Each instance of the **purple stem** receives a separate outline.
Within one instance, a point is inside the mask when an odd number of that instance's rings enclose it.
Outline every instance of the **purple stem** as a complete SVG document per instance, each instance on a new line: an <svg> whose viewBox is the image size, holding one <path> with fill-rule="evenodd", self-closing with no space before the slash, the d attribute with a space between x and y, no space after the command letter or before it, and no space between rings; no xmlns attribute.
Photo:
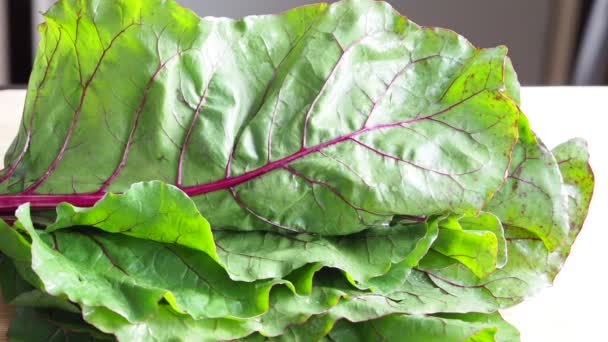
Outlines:
<svg viewBox="0 0 608 342"><path fill-rule="evenodd" d="M362 128L347 135L336 138L315 146L301 149L293 154L278 160L269 163L257 169L233 177L229 177L216 181L204 184L184 187L180 187L184 192L190 196L194 196L221 190L229 189L270 172L284 167L293 161L333 145L351 140L359 135L376 130L391 128L428 119L446 112L463 103L479 93L474 93L468 97L438 112L425 116L417 117L412 119L369 127ZM42 195L28 194L0 195L0 212L9 212L13 211L22 204L27 202L31 203L32 208L39 209L54 209L59 203L67 202L77 206L87 207L93 205L105 195L99 192L84 194L72 194Z"/></svg>

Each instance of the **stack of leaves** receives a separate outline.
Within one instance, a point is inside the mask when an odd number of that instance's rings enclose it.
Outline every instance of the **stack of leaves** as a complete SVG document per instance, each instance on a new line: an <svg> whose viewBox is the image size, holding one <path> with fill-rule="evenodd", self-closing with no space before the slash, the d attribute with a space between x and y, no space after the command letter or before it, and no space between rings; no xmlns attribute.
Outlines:
<svg viewBox="0 0 608 342"><path fill-rule="evenodd" d="M138 341L296 340L301 341L518 341L518 331L503 320L497 310L515 305L552 282L584 221L594 185L584 141L571 140L550 152L532 132L519 108L519 84L505 48L479 49L452 31L417 26L380 1L352 0L301 7L275 16L256 16L238 20L199 17L167 0L60 0L47 14L40 31L42 38L28 90L21 130L7 153L0 179L0 284L5 301L19 308L8 336L15 341L111 340Z"/></svg>

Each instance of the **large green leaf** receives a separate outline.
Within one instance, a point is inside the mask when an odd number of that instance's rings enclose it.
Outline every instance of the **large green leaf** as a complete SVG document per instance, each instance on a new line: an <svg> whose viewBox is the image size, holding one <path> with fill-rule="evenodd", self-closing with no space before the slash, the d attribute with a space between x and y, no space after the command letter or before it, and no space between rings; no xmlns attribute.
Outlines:
<svg viewBox="0 0 608 342"><path fill-rule="evenodd" d="M203 332L211 339L241 337L259 331L268 336L279 336L291 325L303 322L313 316L328 312L335 319L368 320L394 313L424 314L448 311L492 310L482 299L454 296L449 301L425 299L443 290L432 284L426 288L418 285L410 290L400 288L398 292L388 294L372 293L356 290L334 276L309 288L310 296L296 295L286 287L274 288L269 300L268 294L274 282L246 283L232 281L221 266L205 253L199 250L116 234L105 233L101 230L79 226L44 232L33 229L26 206L18 211L19 224L31 234L32 262L34 269L41 278L48 292L55 295L64 295L84 307L87 319L106 332L115 333L123 339L134 339L146 327L143 340L154 337L160 339L176 337L185 339L192 334ZM425 254L437 233L436 222L434 232L427 240L426 225L418 224L385 230L397 236L379 235L397 244L412 233L424 242L419 252L419 241L409 254L418 255L415 259L399 257L396 261L411 262L410 267L416 266L417 260ZM135 186L138 196L144 199L166 187L159 183L152 183L145 186ZM286 277L297 284L296 277L311 280L318 263L310 263L312 272L301 272L299 276L291 274ZM379 232L359 233L372 242ZM399 283L411 283L419 271L402 279ZM98 205L87 213L95 215L106 207ZM342 251L348 250L348 243L359 243L345 237ZM106 204L123 201L120 197L109 197ZM225 319L234 316L251 318L244 320ZM159 302L163 296L172 306L165 305ZM401 291L410 294L410 298L402 298ZM384 255L390 263L392 253ZM482 215L477 217L482 223L486 217ZM171 201L173 196L167 196L166 200ZM164 229L157 229L161 236ZM172 308L184 313L179 315ZM193 318L217 318L197 320ZM349 256L345 253L336 257ZM131 196L130 190L124 196Z"/></svg>
<svg viewBox="0 0 608 342"><path fill-rule="evenodd" d="M38 232L25 222L28 208L24 206L17 214L32 237L32 268L41 279L49 293L55 295L66 295L71 301L84 305L105 306L132 321L142 320L156 310L161 299L168 301L178 310L197 318L210 317L250 317L267 311L269 288L278 281L264 281L256 283L233 282L219 264L205 253L179 246L163 244L116 234L99 233L81 230L63 230L49 233Z"/></svg>
<svg viewBox="0 0 608 342"><path fill-rule="evenodd" d="M497 315L466 314L462 315L446 315L442 318L418 315L414 316L394 316L400 318L395 322L378 319L394 313L401 313L410 311L406 305L380 305L383 309L375 310L376 303L366 302L359 302L359 309L363 309L363 315L342 303L349 303L356 291L335 283L322 281L314 290L310 297L295 296L283 286L272 290L270 311L259 317L240 321L236 320L217 319L197 320L175 313L167 306L161 306L156 314L139 323L132 323L106 309L98 307L85 307L83 311L86 320L104 331L114 333L119 339L132 341L165 340L188 341L196 337L199 341L213 341L240 338L248 336L247 341L267 340L259 335L251 333L256 332L273 340L288 341L297 340L306 341L317 340L332 330L330 337L346 341L352 340L341 336L347 332L344 328L345 323L338 323L338 329L334 336L332 328L336 322L345 319L359 322L351 332L355 334L369 332L370 325L387 323L387 327L398 328L393 330L387 328L386 334L407 334L419 338L434 336L448 340L463 341L472 336L495 337L497 341L515 341L518 335L512 327L501 321ZM442 324L450 329L441 330ZM400 329L393 324L401 325ZM424 327L415 328L419 324Z"/></svg>
<svg viewBox="0 0 608 342"><path fill-rule="evenodd" d="M0 172L0 213L4 218L21 205L12 228L0 220L0 287L22 310L12 329L13 340L93 339L106 337L64 311L81 311L86 322L125 341L261 339L302 340L376 340L517 341L518 334L494 312L518 302L550 283L564 261L586 215L594 184L585 144L575 139L550 152L532 132L519 108L519 83L505 48L477 49L452 31L418 26L395 12L388 4L369 0L352 0L301 7L278 15L249 17L241 20L202 18L168 0L60 0L45 16L40 47L29 86L21 130L6 156L6 168ZM40 324L40 331L27 331L28 323Z"/></svg>
<svg viewBox="0 0 608 342"><path fill-rule="evenodd" d="M435 217L427 220L427 233L417 244L414 250L403 260L395 264L384 274L371 279L366 282L366 284L375 291L382 293L389 293L400 287L403 282L407 279L412 270L428 252L430 247L435 241L438 235L439 231L438 225L441 218ZM409 224L404 224L404 228L410 226Z"/></svg>
<svg viewBox="0 0 608 342"><path fill-rule="evenodd" d="M401 16L386 3L367 0L353 0L302 7L274 16L259 16L236 20L198 17L171 1L149 0L92 1L62 0L45 14L46 22L41 28L42 40L29 87L21 130L6 158L7 169L0 177L1 209L11 209L30 201L33 209L53 208L63 200L81 206L94 204L106 191L121 192L138 181L159 180L178 185L195 200L205 217L217 227L256 230L261 228L343 235L363 230L371 224L388 222L393 214L428 215L450 211L458 213L479 211L503 181L517 133L515 127L519 109L504 92L514 93L511 75L504 79L503 68L510 65L504 48L478 49L450 30L420 27Z"/></svg>
<svg viewBox="0 0 608 342"><path fill-rule="evenodd" d="M563 178L565 191L568 199L568 210L570 222L570 229L567 242L561 250L562 258L566 258L569 253L571 246L581 229L589 208L594 189L594 176L591 168L589 164L589 154L587 148L587 143L581 139L573 139L556 147L553 151L553 153L558 163Z"/></svg>
<svg viewBox="0 0 608 342"><path fill-rule="evenodd" d="M554 250L566 243L566 239L569 230L567 202L562 183L562 177L557 163L553 155L531 131L526 118L522 115L519 122L519 140L513 151L513 159L506 182L485 209L499 216L504 225L527 230L533 233L541 239L550 250Z"/></svg>
<svg viewBox="0 0 608 342"><path fill-rule="evenodd" d="M27 307L50 308L55 308L71 312L79 312L78 308L72 304L68 302L65 298L52 296L44 291L44 285L32 269L31 264L31 246L24 236L16 230L17 227L10 227L0 220L0 252L6 255L0 254L0 288L4 301L8 304Z"/></svg>
<svg viewBox="0 0 608 342"><path fill-rule="evenodd" d="M588 163L588 156L585 143L579 140L572 140L555 149L557 162L563 175L563 187L570 197L568 209L570 216L569 238L556 250L550 253L543 241L529 229L524 229L511 226L505 226L505 239L507 243L507 264L481 279L467 266L457 260L431 250L406 280L399 289L384 296L360 295L356 300L342 304L347 308L344 312L361 312L373 310L386 310L386 297L398 302L400 306L405 305L410 307L410 314L422 309L422 313L445 312L492 312L500 308L508 307L520 302L527 297L550 285L566 258L586 215L593 190L593 175ZM475 223L476 217L466 218L468 227L483 226ZM548 162L549 170L556 163ZM370 309L362 309L363 304ZM547 172L540 168L540 172Z"/></svg>
<svg viewBox="0 0 608 342"><path fill-rule="evenodd" d="M9 303L10 302L21 294L30 291L33 287L21 277L15 267L12 260L4 255L0 254L0 289L2 294L2 298L5 303Z"/></svg>
<svg viewBox="0 0 608 342"><path fill-rule="evenodd" d="M514 303L530 293L529 283L522 287L514 286L513 278L526 276L539 283L538 289L549 281L549 276L529 277L548 266L538 261L547 262L547 251L542 241L514 240L511 230L507 238L511 247L508 264L479 283L479 278L462 263L432 251L426 253L434 238L425 239L425 224L414 224L385 230L396 235L396 240L389 235L379 235L398 244L400 234L409 237L418 237L419 241L426 241L418 255L426 255L421 266L400 278L396 290L371 293L354 289L336 279L309 287L310 296L299 296L284 287L274 289L269 303L255 309L255 304L243 304L263 315L242 321L223 318L231 314L227 311L217 311L210 316L218 319L194 320L187 315L199 316L204 308L192 304L192 298L205 298L203 286L189 287L185 281L170 275L184 267L184 260L209 259L207 263L192 263L209 282L222 287L222 291L215 298L228 303L236 297L229 290L235 286L222 267L205 253L198 250L115 234L102 233L91 228L63 229L41 233L34 231L26 211L18 212L19 224L31 232L35 269L53 294L65 293L73 300L85 306L98 309L86 309L88 320L105 331L119 334L124 340L137 336L145 325L146 334L158 334L164 338L176 337L187 339L188 334L204 331L207 336L226 338L242 337L258 330L269 336L280 335L290 326L325 312L335 319L347 318L356 321L365 321L394 313L421 314L434 314L444 312L489 312ZM451 217L441 223L442 229L454 229L492 232L502 239L501 230L496 228L491 215L483 214L478 216L462 217L457 222ZM159 183L151 183L146 186L135 186L138 196L144 199L166 187ZM286 278L298 283L294 277L301 277L310 282L320 263L308 263L313 272L304 272L299 276L288 274ZM343 236L339 257L349 256L347 252L358 240ZM168 249L188 255L190 259L171 260L175 255L160 252ZM177 314L169 306L157 303L163 294L173 307L189 315ZM521 254L516 243L522 241L533 243L533 248L527 247ZM380 231L370 230L359 235L373 240ZM89 210L90 215L97 215L105 210L103 205ZM266 283L264 289L267 302L271 283ZM118 196L108 198L108 203L122 201ZM244 294L248 291L239 284L237 293ZM390 252L383 256L390 262L394 253ZM246 236L254 233L226 233ZM282 236L283 243L290 241L288 236ZM309 247L305 246L299 249L300 255ZM155 231L162 237L163 227ZM59 248L62 253L55 252L51 246ZM154 260L154 264L147 265L147 260ZM408 260L400 256L393 260ZM174 200L172 196L167 196L166 201ZM129 305L139 300L136 307ZM163 328L171 323L172 329ZM294 251L289 244L287 250ZM130 190L124 196L131 196ZM249 310L249 317L255 315ZM143 339L155 336L145 335Z"/></svg>
<svg viewBox="0 0 608 342"><path fill-rule="evenodd" d="M240 325L243 336L254 331L262 331L268 335L278 335L290 325L327 310L345 295L359 295L365 293L343 285L335 288L311 286L314 273L322 266L334 267L346 272L349 280L362 279L358 285L364 286L366 279L377 282L394 265L413 268L426 253L437 235L437 219L423 223L373 229L347 237L323 238L303 235L293 236L277 236L278 240L268 239L265 249L270 252L274 247L289 265L276 275L302 286L310 296L295 295L292 289L282 288L276 289L274 306L270 308L268 296L272 285L284 281L272 280L249 283L233 281L224 268L205 251L180 245L183 239L160 238L181 231L180 222L192 231L197 231L197 227L188 220L183 219L178 204L184 205L182 210L188 213L190 207L183 200L181 191L157 182L136 184L123 195L109 196L92 208L86 209L65 205L59 208L57 222L44 231L34 229L27 204L17 211L18 224L28 232L32 240L23 254L31 258L32 267L43 283L46 290L53 295L65 296L82 306L99 307L123 320L130 330L162 308L161 297L170 303L172 308L184 313L173 318L176 324L185 319L192 320L194 326L211 324L194 321L183 314L198 318L217 318L220 322L231 317L252 317L263 314L259 319L253 319ZM177 209L166 213L162 220L153 221L155 226L142 225L128 231L112 217L136 217L148 223L150 210L124 204L150 201L155 209L160 198L164 207ZM245 261L225 262L229 271L251 263L249 255ZM299 263L289 262L288 254L305 254L313 251ZM258 246L255 239L241 240L241 248L251 242L250 253L257 253ZM231 256L243 254L223 251L219 259L229 261ZM204 220L185 215L205 229L209 229ZM254 233L222 232L233 237L246 237ZM308 244L284 245L298 239L308 239ZM252 280L268 277L254 269ZM289 273L298 266L303 266L311 271ZM400 282L404 279L388 279L382 283ZM375 255L370 248L385 250ZM132 226L132 221L126 220L125 225ZM163 222L177 222L174 226ZM235 325L232 318L229 325ZM67 223L76 225L69 228ZM82 226L87 223L95 226ZM319 254L333 252L324 256Z"/></svg>
<svg viewBox="0 0 608 342"><path fill-rule="evenodd" d="M4 255L9 257L18 262L30 263L31 256L30 253L30 244L17 230L12 228L0 219L0 250Z"/></svg>
<svg viewBox="0 0 608 342"><path fill-rule="evenodd" d="M425 300L396 302L385 296L356 290L330 276L326 279L320 278L310 296L294 296L288 289L280 287L273 289L269 311L260 317L240 321L221 319L194 320L190 317L177 314L167 306L161 306L157 314L150 317L144 322L132 323L106 309L98 307L84 307L85 319L104 331L116 334L119 338L137 341L156 340L173 340L187 341L194 336L201 336L202 340L212 341L242 337L257 331L266 336L279 336L292 334L296 336L319 336L328 332L336 320L345 319L353 321L364 322L395 313L405 313L420 314L441 307ZM458 308L458 302L469 301L467 297L453 298L451 307ZM467 324L456 324L455 330ZM310 319L315 328L307 326ZM421 291L420 298L425 299L425 294ZM300 328L296 325L307 322ZM467 308L476 308L473 304ZM447 338L452 334L446 334Z"/></svg>
<svg viewBox="0 0 608 342"><path fill-rule="evenodd" d="M304 323L316 315L322 314L337 304L346 293L344 289L349 287L342 281L342 288L334 288L323 286L315 286L309 296L298 296L285 287L274 287L271 294L269 310L261 316L247 319L227 319L223 318L196 320L189 316L178 314L167 305L161 305L156 313L139 322L131 322L104 307L83 307L83 313L85 320L102 330L114 334L121 340L137 341L160 340L190 341L194 339L202 341L210 341L227 340L245 337L255 332L259 332L266 336L280 336L295 325ZM331 327L333 319L321 325Z"/></svg>
<svg viewBox="0 0 608 342"><path fill-rule="evenodd" d="M427 276L420 277L410 287L420 289L431 284L442 290L434 292L433 299L437 301L450 301L454 296L462 298L478 298L496 308L511 306L532 295L550 285L563 264L586 216L593 191L594 183L593 173L588 163L589 157L585 142L575 139L558 146L554 151L563 179L563 188L569 198L567 211L570 215L569 234L564 243L553 252L548 251L544 242L535 234L531 230L505 225L505 234L507 242L508 261L505 266L483 279L479 279L466 267L455 260L431 251L421 262L418 270ZM549 162L549 167L554 162ZM411 280L417 279L410 276ZM394 299L399 298L392 295Z"/></svg>
<svg viewBox="0 0 608 342"><path fill-rule="evenodd" d="M157 182L136 183L127 190L123 195L108 194L91 208L82 208L63 203L57 207L57 217L56 222L47 227L46 231L51 232L61 229L77 226L92 226L111 233L118 233L142 239L179 245L202 251L217 260L212 234L208 223L201 215L190 198L176 187Z"/></svg>
<svg viewBox="0 0 608 342"><path fill-rule="evenodd" d="M0 219L0 252L7 258L5 262L11 262L17 274L13 274L10 269L7 269L8 274L1 278L19 276L33 286L39 288L43 287L40 280L31 268L31 247L30 243L21 233L17 231L17 227L9 227L4 221Z"/></svg>
<svg viewBox="0 0 608 342"><path fill-rule="evenodd" d="M92 208L81 208L64 203L57 208L57 219L46 228L45 233L59 232L63 229L77 227L94 227L110 233L119 233L147 240L179 245L203 251L223 264L233 280L253 281L261 279L280 278L303 266L315 263L323 267L333 267L344 271L347 278L360 287L386 286L393 275L384 276L395 264L398 272L416 266L437 237L437 219L430 219L424 222L372 228L360 233L341 237L324 237L306 234L290 235L268 232L250 232L216 231L214 239L205 220L195 209L192 202L179 189L157 182L135 184L122 195L109 194ZM24 242L23 252L29 265L29 243ZM23 239L18 233L6 226L5 231L13 236ZM215 256L214 244L218 246L218 256ZM9 247L18 245L6 243ZM398 281L406 276L401 274Z"/></svg>
<svg viewBox="0 0 608 342"><path fill-rule="evenodd" d="M296 235L285 235L269 232L247 232L219 231L214 233L219 259L224 263L232 278L249 281L268 278L281 278L306 264L317 263L323 266L337 268L345 272L347 277L357 286L365 287L372 286L378 282L377 277L384 275L396 264L406 264L410 267L417 265L419 260L424 256L437 236L436 220L416 224L400 225L391 228L383 227L369 229L363 232L341 237L322 237L304 234Z"/></svg>
<svg viewBox="0 0 608 342"><path fill-rule="evenodd" d="M216 231L213 237L207 222L199 213L190 199L178 188L158 182L136 183L122 195L109 194L91 208L83 208L64 203L57 207L56 221L48 226L45 231L49 233L80 226L94 227L110 233L119 233L137 238L182 246L202 251L220 262L233 280L252 281L261 279L282 278L293 271L308 264L317 263L321 266L339 268L356 286L369 287L389 280L374 279L387 273L393 265L400 264L400 268L416 266L418 262L426 253L437 236L437 218L414 224L400 224L390 228L376 227L360 233L339 237L325 237L307 234L291 235L269 232L250 232ZM7 226L0 229L0 236L10 233L10 237L24 239L18 233ZM29 267L29 242L20 253L25 255ZM19 245L7 238L6 248L15 248Z"/></svg>
<svg viewBox="0 0 608 342"><path fill-rule="evenodd" d="M12 300L9 304L20 307L48 309L56 309L67 312L76 313L80 313L80 308L63 297L59 297L53 296L39 289L30 289L29 291L21 293Z"/></svg>
<svg viewBox="0 0 608 342"><path fill-rule="evenodd" d="M106 331L116 333L124 339L131 339L141 333L143 326L146 333L141 339L151 338L158 334L163 338L175 337L187 339L188 335L204 332L207 336L229 338L245 336L257 330L271 336L283 333L290 326L325 312L335 319L346 318L356 321L365 321L393 313L424 314L445 312L492 311L512 304L551 281L560 264L551 261L562 254L558 252L549 254L541 241L526 231L509 228L507 238L509 249L509 263L481 282L465 265L455 259L430 251L419 268L402 280L402 286L396 291L384 294L362 292L346 286L335 279L326 284L320 283L313 287L311 296L297 296L286 288L274 289L268 310L260 318L241 321L219 319L197 321L175 312L167 305L157 306L161 311L143 322L130 322L103 307L92 310L85 308L87 319ZM573 176L564 177L567 186L572 186L573 204L581 205L579 219L584 218L585 200L589 201L592 188L592 178L585 157L584 145L578 144L565 145L569 155L580 156L564 158L561 163L568 175L576 175L587 182L568 182ZM484 214L476 217L462 217L457 223L450 218L440 225L445 229L472 229L494 231L500 237L500 232L487 223L490 215ZM78 230L68 229L44 234L66 235L86 234ZM95 249L81 242L69 242L67 246L79 246L89 252ZM21 226L32 228L26 215L19 215ZM161 184L157 183L152 186L142 188L154 192ZM84 263L81 269L101 269ZM106 326L107 320L119 322L117 326ZM116 241L135 240L139 240L124 236ZM53 240L47 237L48 246L55 244ZM142 240L142 243L160 245L155 242ZM214 262L203 267L208 270L210 265L219 266ZM141 192L142 199L148 197L145 192ZM546 274L539 274L538 270L547 270ZM581 227L579 220L573 230ZM79 255L76 259L81 263L83 258ZM140 246L133 249L146 251ZM121 234L105 234L109 237ZM195 252L206 257L205 253ZM97 236L90 231L88 235ZM59 245L64 244L56 238ZM113 264L107 268L116 268Z"/></svg>
<svg viewBox="0 0 608 342"><path fill-rule="evenodd" d="M277 341L407 341L419 341L423 342L432 341L479 342L510 342L519 341L519 334L515 328L503 320L499 314L446 314L439 316L422 316L390 315L374 320L356 323L343 320L336 322L327 315L316 316L310 319L305 324L291 326L285 334L277 337L265 337L258 334L249 337L243 340L248 342Z"/></svg>
<svg viewBox="0 0 608 342"><path fill-rule="evenodd" d="M431 341L454 342L514 342L519 341L519 335L517 331L501 318L499 314L485 315L468 314L470 315L453 315L444 317L393 315L361 323L353 323L343 320L338 322L329 335L332 341L346 341L350 342L363 341L396 341L426 342Z"/></svg>
<svg viewBox="0 0 608 342"><path fill-rule="evenodd" d="M467 267L476 275L481 278L493 273L496 269L504 266L507 261L507 248L502 225L496 216L488 213L482 213L474 217L449 217L441 222L438 238L433 245L433 249L460 262Z"/></svg>
<svg viewBox="0 0 608 342"><path fill-rule="evenodd" d="M505 266L481 281L465 266L455 259L430 251L421 265L404 280L401 288L388 294L370 293L359 291L339 282L335 277L327 283L320 283L313 286L311 296L298 296L286 288L280 287L273 290L268 308L262 316L245 320L208 319L198 321L184 315L176 313L167 305L156 306L159 311L143 321L131 323L115 313L102 307L90 307L85 305L84 312L88 320L105 331L115 333L123 339L176 338L186 340L193 334L204 334L212 339L242 337L258 330L268 336L280 335L287 329L295 334L295 330L287 327L309 319L322 320L318 318L309 318L321 314L327 314L333 320L344 318L354 321L366 321L394 313L419 314L478 311L492 312L498 308L510 305L549 283L561 263L554 262L563 254L559 252L549 253L543 242L529 232L512 228L506 230L509 249L508 261ZM566 185L572 187L571 192L577 200L572 202L580 212L579 219L583 219L585 204L590 198L592 182L583 145L570 143L561 148L569 152L566 159L559 159L564 168ZM474 217L463 217L458 224L460 230L464 227L482 229L487 226L487 214ZM77 230L59 230L49 234L84 234ZM67 246L81 246L86 251L94 250L85 244L72 242ZM20 215L20 221L26 228L31 225L25 216ZM442 224L445 230L454 226L454 222L449 220ZM124 236L114 240L122 242L133 238ZM577 230L582 222L578 220L572 229ZM159 245L157 242L141 240L147 244ZM320 327L329 329L330 320ZM85 265L84 269L101 269ZM53 244L52 239L46 238L49 245ZM105 234L109 237L121 234ZM146 250L140 246L135 250ZM585 182L574 181L584 178ZM37 243L34 237L33 246ZM199 255L207 255L198 251ZM81 262L82 258L74 258ZM107 268L115 268L112 264ZM546 273L538 272L545 269Z"/></svg>
<svg viewBox="0 0 608 342"><path fill-rule="evenodd" d="M15 319L12 323L9 330L8 337L11 342L32 342L36 341L55 342L66 342L70 341L87 342L116 341L113 336L104 334L92 327L86 324L79 315L49 310L42 310L27 308L18 308Z"/></svg>
<svg viewBox="0 0 608 342"><path fill-rule="evenodd" d="M31 259L32 267L48 292L54 295L65 296L84 307L95 307L97 313L87 318L105 331L118 334L122 339L133 339L142 324L149 326L151 331L162 331L162 339L174 336L183 337L198 331L206 331L206 336L229 338L241 337L259 331L270 336L278 336L290 326L326 311L347 295L363 294L340 281L338 287L312 286L312 276L322 266L329 266L352 272L348 279L374 280L396 264L414 267L427 251L437 235L437 220L416 224L374 229L346 237L324 238L303 235L293 236L277 236L278 240L269 239L265 249L282 251L284 260L290 253L304 254L311 250L310 259L303 258L302 263L292 263L278 275L305 289L308 296L295 295L292 290L284 287L273 290L272 300L269 304L269 293L276 280L248 283L232 281L221 265L202 249L178 245L188 239L174 239L171 234L182 231L181 223L192 232L209 228L200 215L182 217L181 210L188 214L191 203L179 190L157 182L135 185L123 195L106 197L94 207L87 209L64 205L58 209L57 221L44 231L34 230L27 204L17 211L17 224L29 233L33 243L24 243L22 254ZM143 203L151 201L152 207L173 208L159 219L148 210L128 203ZM20 305L49 307L48 299L29 296ZM115 220L120 217L135 218L144 223L128 231L122 228L133 226L133 219ZM229 326L216 336L208 331L219 324ZM239 269L229 266L250 264L249 256L246 261L226 262L228 269ZM246 239L240 247L251 241L250 253L260 248L254 239ZM286 241L308 239L309 243L285 246ZM246 237L254 233L222 232L233 237ZM224 251L219 259L226 260L239 253ZM106 327L107 320L120 322L120 327ZM375 255L367 248L382 248L387 250ZM6 231L21 239L21 235L7 226ZM178 325L174 330L155 325ZM253 280L265 277L257 271ZM236 320L230 317L251 317L246 320ZM163 297L172 307L161 303ZM184 331L182 324L193 326ZM201 238L210 238L210 234L201 234ZM332 255L314 255L333 251ZM291 273L299 265L305 268ZM377 263L368 262L376 257ZM208 319L196 320L191 317Z"/></svg>

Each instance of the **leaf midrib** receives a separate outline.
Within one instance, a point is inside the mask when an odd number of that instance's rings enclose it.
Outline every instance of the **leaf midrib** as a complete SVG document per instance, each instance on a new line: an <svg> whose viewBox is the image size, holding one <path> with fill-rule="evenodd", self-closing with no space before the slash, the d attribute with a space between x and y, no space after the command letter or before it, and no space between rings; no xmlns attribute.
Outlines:
<svg viewBox="0 0 608 342"><path fill-rule="evenodd" d="M268 163L261 167L241 174L233 177L228 177L208 183L190 186L181 186L180 189L190 196L195 196L217 191L222 190L227 190L278 169L280 169L292 162L306 156L331 146L348 141L352 141L356 137L366 133L378 130L392 128L425 120L435 117L451 110L487 90L488 89L482 89L441 110L431 114L406 120L378 125L370 127L364 127L347 135L341 136L314 146L300 149L296 153L275 161ZM106 194L104 192L96 191L95 192L76 194L61 194L41 195L29 194L25 193L10 195L0 195L0 211L6 210L9 211L26 202L30 202L33 207L41 209L51 209L56 207L59 203L67 202L81 206L92 206Z"/></svg>

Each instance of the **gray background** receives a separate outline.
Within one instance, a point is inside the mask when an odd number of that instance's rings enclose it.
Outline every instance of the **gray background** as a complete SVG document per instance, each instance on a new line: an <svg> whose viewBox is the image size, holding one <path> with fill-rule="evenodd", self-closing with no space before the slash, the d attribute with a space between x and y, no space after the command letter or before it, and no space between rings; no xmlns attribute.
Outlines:
<svg viewBox="0 0 608 342"><path fill-rule="evenodd" d="M8 48L7 31L1 29L1 25L7 21L7 15L6 11L4 7L0 6L0 85L4 83L8 78L8 60L6 52Z"/></svg>
<svg viewBox="0 0 608 342"><path fill-rule="evenodd" d="M588 75L580 84L597 84L608 83L608 37L608 15L608 0L387 0L400 12L421 25L446 27L455 30L470 39L473 44L482 47L491 47L502 44L507 45L523 85L560 84L571 84L573 73ZM194 10L201 16L223 16L239 18L247 15L277 13L291 8L316 2L316 0L175 0L179 3ZM7 77L8 63L7 58L9 49L6 37L9 19L3 9L11 2L31 1L33 9L31 14L34 27L43 20L39 13L45 11L56 0L0 0L0 87L9 84L16 74L13 68L11 78ZM592 12L606 28L594 39L586 39L588 28L594 26L587 20ZM36 30L32 30L33 37L27 38L35 52L38 40ZM21 80L26 76L21 68L18 75ZM587 58L581 58L581 50L587 51ZM603 4L606 11L595 10Z"/></svg>

